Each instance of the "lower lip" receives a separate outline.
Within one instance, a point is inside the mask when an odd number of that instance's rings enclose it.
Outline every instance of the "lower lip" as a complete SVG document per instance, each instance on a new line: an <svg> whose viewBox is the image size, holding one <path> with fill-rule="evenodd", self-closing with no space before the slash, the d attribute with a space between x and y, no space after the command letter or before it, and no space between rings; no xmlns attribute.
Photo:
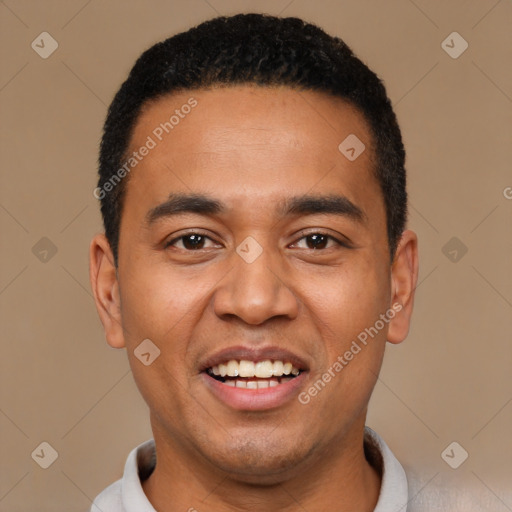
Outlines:
<svg viewBox="0 0 512 512"><path fill-rule="evenodd" d="M230 387L211 377L205 371L201 375L203 381L217 398L228 406L234 409L248 411L257 411L273 409L280 407L298 395L298 390L304 385L307 372L305 370L296 377L287 382L274 387L263 388L259 389L253 389Z"/></svg>

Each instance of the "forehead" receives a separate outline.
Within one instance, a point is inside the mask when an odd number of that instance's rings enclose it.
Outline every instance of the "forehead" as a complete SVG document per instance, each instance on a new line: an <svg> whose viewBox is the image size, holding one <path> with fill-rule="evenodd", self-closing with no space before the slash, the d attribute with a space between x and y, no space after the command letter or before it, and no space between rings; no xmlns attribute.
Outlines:
<svg viewBox="0 0 512 512"><path fill-rule="evenodd" d="M140 139L151 134L160 145L171 144L177 138L182 145L187 137L192 144L201 143L203 151L221 151L234 142L238 149L268 150L277 144L301 145L316 149L321 148L329 151L336 150L344 135L357 133L371 146L370 131L364 117L356 107L344 100L322 92L302 91L283 86L277 87L263 87L252 85L243 85L178 92L152 100L143 105L132 135L130 146L135 147ZM272 147L257 145L263 142L270 142Z"/></svg>
<svg viewBox="0 0 512 512"><path fill-rule="evenodd" d="M338 191L356 203L375 203L375 195L380 196L380 190L374 175L374 150L369 128L361 113L345 101L322 93L296 90L285 87L273 88L253 86L234 87L180 92L149 102L142 110L132 136L129 154L145 146L152 146L131 174L127 186L125 206L142 210L142 202L147 208L164 200L171 193L202 192L223 198L234 207L262 206L262 202L275 203L287 195L294 196L314 192ZM346 157L347 141L358 151L365 149L354 161Z"/></svg>

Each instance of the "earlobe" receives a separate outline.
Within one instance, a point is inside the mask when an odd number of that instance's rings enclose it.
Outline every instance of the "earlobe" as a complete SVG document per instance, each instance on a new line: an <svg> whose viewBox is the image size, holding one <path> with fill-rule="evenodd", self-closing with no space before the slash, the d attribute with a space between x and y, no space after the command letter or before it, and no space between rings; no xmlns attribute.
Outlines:
<svg viewBox="0 0 512 512"><path fill-rule="evenodd" d="M105 331L106 338L109 345L115 348L123 348L125 344L122 326L119 286L116 269L112 252L109 243L104 234L98 234L92 240L90 245L89 260L89 275L97 310Z"/></svg>
<svg viewBox="0 0 512 512"><path fill-rule="evenodd" d="M397 248L391 271L391 306L397 313L390 322L388 332L387 341L397 344L403 341L406 337L408 333L413 309L415 290L417 285L418 271L419 270L417 236L412 230L407 230L403 232Z"/></svg>

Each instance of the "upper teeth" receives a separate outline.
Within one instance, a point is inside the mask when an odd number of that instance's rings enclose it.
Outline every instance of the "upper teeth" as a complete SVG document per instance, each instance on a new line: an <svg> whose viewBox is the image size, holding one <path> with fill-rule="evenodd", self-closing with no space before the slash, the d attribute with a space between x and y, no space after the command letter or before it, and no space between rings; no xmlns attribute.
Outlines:
<svg viewBox="0 0 512 512"><path fill-rule="evenodd" d="M211 371L214 375L223 377L227 376L234 377L256 377L261 378L280 377L284 375L299 375L299 369L295 367L289 362L283 363L283 361L277 360L273 362L271 360L267 360L256 362L245 360L238 361L236 360L231 360L223 364L211 367Z"/></svg>

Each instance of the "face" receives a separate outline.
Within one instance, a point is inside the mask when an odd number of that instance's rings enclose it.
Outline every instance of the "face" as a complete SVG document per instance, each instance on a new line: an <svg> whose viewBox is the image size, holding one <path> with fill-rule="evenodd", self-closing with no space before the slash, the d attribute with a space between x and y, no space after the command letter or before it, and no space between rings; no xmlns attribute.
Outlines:
<svg viewBox="0 0 512 512"><path fill-rule="evenodd" d="M341 449L344 441L363 427L367 404L380 368L386 340L397 343L406 336L417 270L414 235L406 231L393 264L389 258L384 201L373 172L374 148L368 127L360 113L342 101L320 93L244 86L212 90L189 91L169 96L147 105L134 128L129 154L136 150L141 158L130 172L123 208L117 273L105 237L97 236L91 247L91 280L109 344L126 348L135 380L150 409L155 438L182 457L227 472L242 480L263 482L296 471ZM355 135L366 147L354 161L337 148L349 135ZM136 356L138 345L148 338L161 354L146 366ZM171 128L163 124L176 112Z"/></svg>

